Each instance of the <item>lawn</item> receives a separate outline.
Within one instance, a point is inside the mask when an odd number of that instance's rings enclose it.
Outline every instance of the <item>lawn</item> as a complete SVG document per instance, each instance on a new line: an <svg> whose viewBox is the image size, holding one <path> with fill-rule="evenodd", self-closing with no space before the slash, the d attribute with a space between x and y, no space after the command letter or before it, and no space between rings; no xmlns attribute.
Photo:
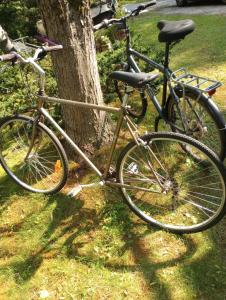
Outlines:
<svg viewBox="0 0 226 300"><path fill-rule="evenodd" d="M214 228L205 232L191 235L176 235L152 228L149 228L130 213L119 192L108 188L98 188L85 190L73 199L66 196L66 191L76 177L71 175L67 188L57 195L47 196L31 194L20 189L5 175L4 171L0 169L0 285L0 299L4 300L56 299L156 299L160 300L171 299L175 300L206 299L226 299L226 240L224 231L225 219ZM198 29L173 50L172 67L177 68L182 64L193 72L211 76L224 81L226 42L222 37L225 26L225 17L213 16L209 17L193 16ZM142 35L144 43L157 43L156 21L167 17L149 14L138 18L131 23L134 29ZM223 106L225 87L217 95L217 99ZM80 177L84 182L92 176L87 169ZM186 16L172 17L166 19L188 18Z"/></svg>

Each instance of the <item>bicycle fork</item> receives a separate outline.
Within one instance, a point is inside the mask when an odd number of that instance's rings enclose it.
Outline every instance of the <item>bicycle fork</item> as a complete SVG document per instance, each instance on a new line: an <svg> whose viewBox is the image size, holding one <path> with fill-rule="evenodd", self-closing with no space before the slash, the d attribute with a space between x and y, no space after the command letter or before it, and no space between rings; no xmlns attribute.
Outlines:
<svg viewBox="0 0 226 300"><path fill-rule="evenodd" d="M28 161L29 158L33 148L34 147L37 134L37 124L39 123L40 119L41 116L39 115L34 119L32 127L32 132L30 145L28 151L24 160L26 161L24 162ZM41 139L39 139L39 141L37 145L37 149L41 141Z"/></svg>

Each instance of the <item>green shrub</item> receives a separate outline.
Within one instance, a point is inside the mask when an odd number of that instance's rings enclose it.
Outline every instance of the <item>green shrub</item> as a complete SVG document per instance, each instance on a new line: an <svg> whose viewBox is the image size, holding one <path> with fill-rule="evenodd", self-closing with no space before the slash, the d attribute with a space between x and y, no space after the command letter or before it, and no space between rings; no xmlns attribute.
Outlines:
<svg viewBox="0 0 226 300"><path fill-rule="evenodd" d="M5 0L0 2L0 23L8 33L10 37L14 39L24 35L33 36L35 33L35 27L36 21L40 18L37 6L36 0L13 0L9 1Z"/></svg>
<svg viewBox="0 0 226 300"><path fill-rule="evenodd" d="M17 65L11 66L7 69L3 71L4 65L0 64L0 117L14 113L28 110L36 104L35 94L37 91L37 79L33 71L26 67L22 69ZM8 32L11 37L15 38L19 36L29 35L30 36L35 33L35 24L39 16L36 0L15 0L9 1L5 0L0 2L0 17L1 23ZM124 61L126 63L125 44L123 41L115 41L114 36L114 26L108 30L98 32L97 36L104 35L103 39L112 41L112 49L102 52L97 55L98 64L102 89L105 101L109 102L114 100L116 96L114 92L114 87L113 82L108 80L109 74L115 70L122 70ZM162 61L163 57L163 53L159 52L151 45L147 47L142 46L141 37L132 33L133 39L133 47L138 51L146 55L151 57L158 62ZM46 86L46 93L52 95L57 95L57 89L52 68L50 62L50 58L45 58L43 62L47 68L44 67L47 75ZM60 108L56 105L53 110L53 115L58 118L61 118ZM141 63L141 69L148 72L152 70L146 65ZM119 11L119 15L123 12ZM159 85L156 82L156 87Z"/></svg>
<svg viewBox="0 0 226 300"><path fill-rule="evenodd" d="M20 113L25 111L29 111L31 108L36 106L36 97L38 89L38 79L36 74L27 64L26 66L6 64L1 64L0 73L0 118L15 113ZM46 72L46 92L53 96L57 96L57 86L55 81L52 67L51 62L49 56L41 63ZM53 114L59 117L59 110L58 106L54 106Z"/></svg>

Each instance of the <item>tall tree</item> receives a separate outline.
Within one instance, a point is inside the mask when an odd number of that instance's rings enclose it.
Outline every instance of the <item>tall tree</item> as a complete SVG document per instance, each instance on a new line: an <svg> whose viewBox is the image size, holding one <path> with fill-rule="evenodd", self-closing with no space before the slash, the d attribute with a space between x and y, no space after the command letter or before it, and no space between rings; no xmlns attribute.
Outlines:
<svg viewBox="0 0 226 300"><path fill-rule="evenodd" d="M102 96L96 59L96 55L92 23L90 12L90 0L38 0L39 5L47 32L48 36L62 44L64 48L63 50L53 54L53 62L58 83L60 97L72 100L80 101L88 103L103 104L103 100ZM94 110L86 110L70 106L63 105L62 109L67 133L77 143L88 153L92 154L94 150L103 142L109 141L111 137L109 124L106 120L105 113Z"/></svg>

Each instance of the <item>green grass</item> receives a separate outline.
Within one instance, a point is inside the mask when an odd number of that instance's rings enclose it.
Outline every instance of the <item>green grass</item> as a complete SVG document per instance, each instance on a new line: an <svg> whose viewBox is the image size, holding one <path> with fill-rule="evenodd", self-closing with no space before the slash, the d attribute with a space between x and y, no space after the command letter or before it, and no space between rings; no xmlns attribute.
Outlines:
<svg viewBox="0 0 226 300"><path fill-rule="evenodd" d="M178 236L149 228L130 214L127 207L123 204L121 196L117 191L99 188L94 190L86 190L75 199L71 199L61 194L49 197L30 194L20 190L2 174L1 185L1 223L0 230L1 234L0 249L0 299L39 299L40 290L48 290L51 299L127 299L211 299L214 294L216 299L224 299L226 286L225 281L226 271L215 230L210 230L206 232L192 235Z"/></svg>
<svg viewBox="0 0 226 300"><path fill-rule="evenodd" d="M151 13L148 14L142 15L131 22L131 28L133 28L135 32L140 34L143 40L144 45L153 44L159 44L159 48L164 49L164 43L158 43L158 35L159 31L156 25L159 20L171 20L192 19L196 24L196 30L185 38L180 44L175 47L172 53L171 64L173 69L182 66L187 67L191 70L197 69L206 70L225 63L226 49L226 40L222 38L222 29L225 23L225 16L206 16L184 15L174 15L176 16L166 15L162 16Z"/></svg>
<svg viewBox="0 0 226 300"><path fill-rule="evenodd" d="M40 299L40 291L48 290L49 295L48 299L154 299L162 300L169 299L179 300L202 299L225 299L226 291L225 236L224 221L214 228L203 233L178 236L148 227L131 214L118 191L107 188L99 188L86 190L73 199L66 197L65 192L74 183L71 177L66 189L57 195L51 196L45 196L28 193L17 187L0 168L0 300L21 300ZM225 67L224 57L226 48L226 42L222 37L225 25L223 17L204 17L198 16L193 18L197 24L197 30L174 49L175 56L172 60L172 66L176 68L182 64L189 67L190 71L201 72L223 78ZM157 43L156 21L165 17L150 14L146 17L142 16L132 26L144 36L144 43ZM84 182L88 180L92 175L87 172L83 177ZM178 17L168 17L173 20Z"/></svg>

